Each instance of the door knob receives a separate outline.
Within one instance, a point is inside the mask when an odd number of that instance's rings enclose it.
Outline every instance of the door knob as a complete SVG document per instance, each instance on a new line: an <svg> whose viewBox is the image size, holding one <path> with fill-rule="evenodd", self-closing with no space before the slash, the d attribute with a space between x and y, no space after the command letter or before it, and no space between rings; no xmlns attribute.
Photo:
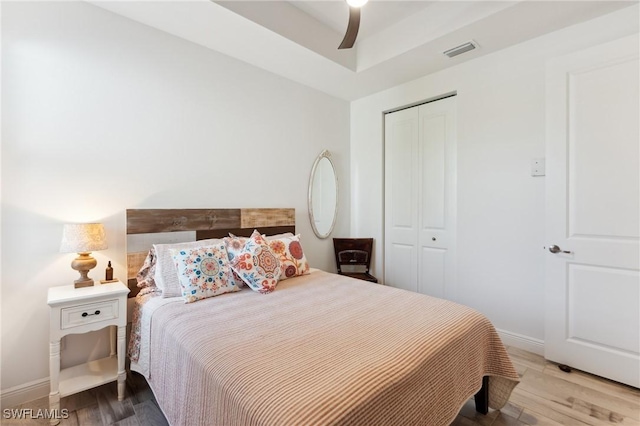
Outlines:
<svg viewBox="0 0 640 426"><path fill-rule="evenodd" d="M549 251L552 253L558 253L562 252L563 253L570 254L571 252L572 251L568 251L560 250L562 249L558 246L556 245L552 245L549 247Z"/></svg>

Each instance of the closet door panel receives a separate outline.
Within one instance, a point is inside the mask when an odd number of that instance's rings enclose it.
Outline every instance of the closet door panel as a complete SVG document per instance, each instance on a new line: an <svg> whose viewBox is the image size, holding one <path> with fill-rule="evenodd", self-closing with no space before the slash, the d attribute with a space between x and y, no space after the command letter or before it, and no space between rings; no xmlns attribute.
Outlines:
<svg viewBox="0 0 640 426"><path fill-rule="evenodd" d="M391 194L393 202L391 204L391 224L394 229L413 230L414 226L413 211L416 185L414 173L412 169L413 155L415 150L414 143L417 136L414 120L408 119L393 124L392 131L393 132L392 139L395 145L393 154L391 157Z"/></svg>
<svg viewBox="0 0 640 426"><path fill-rule="evenodd" d="M417 275L416 249L415 245L392 243L390 248L387 252L387 256L386 261L389 266L386 270L385 283L394 287L416 292L420 291L416 277Z"/></svg>
<svg viewBox="0 0 640 426"><path fill-rule="evenodd" d="M421 191L421 228L426 229L445 229L445 158L446 126L447 116L441 112L431 113L427 110L420 116L421 134L420 153Z"/></svg>
<svg viewBox="0 0 640 426"><path fill-rule="evenodd" d="M426 247L422 247L421 253L421 257L419 265L419 275L420 279L418 292L436 297L444 298L446 294L445 289L446 278L445 274L445 270L447 250Z"/></svg>
<svg viewBox="0 0 640 426"><path fill-rule="evenodd" d="M418 271L421 293L443 298L455 299L455 97L452 97L419 106L420 131L419 138L419 183L418 195L420 204L418 241L420 253Z"/></svg>
<svg viewBox="0 0 640 426"><path fill-rule="evenodd" d="M385 257L385 284L417 292L418 286L417 276L418 240L418 202L417 195L419 183L419 177L417 172L419 127L417 109L413 108L385 115Z"/></svg>

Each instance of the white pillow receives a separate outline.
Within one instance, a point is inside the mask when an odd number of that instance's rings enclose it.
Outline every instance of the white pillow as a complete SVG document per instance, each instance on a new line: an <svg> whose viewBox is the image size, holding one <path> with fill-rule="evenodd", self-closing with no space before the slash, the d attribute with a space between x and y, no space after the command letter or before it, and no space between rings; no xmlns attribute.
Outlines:
<svg viewBox="0 0 640 426"><path fill-rule="evenodd" d="M156 286L161 289L163 298L174 297L182 297L182 289L179 282L177 271L174 260L170 252L171 249L190 249L213 245L222 242L221 238L204 240L183 243L163 244L153 244L157 258L154 279Z"/></svg>
<svg viewBox="0 0 640 426"><path fill-rule="evenodd" d="M267 236L266 234L262 234L263 237L268 241L277 239L285 237L292 237L295 235L294 234L290 232L285 232L287 233L276 234ZM229 233L229 238L242 238L246 240L247 240L251 237L239 237L231 233Z"/></svg>
<svg viewBox="0 0 640 426"><path fill-rule="evenodd" d="M266 235L266 240L269 241L282 238L289 237L293 237L294 235L293 233L289 232L286 233L278 234L267 236Z"/></svg>

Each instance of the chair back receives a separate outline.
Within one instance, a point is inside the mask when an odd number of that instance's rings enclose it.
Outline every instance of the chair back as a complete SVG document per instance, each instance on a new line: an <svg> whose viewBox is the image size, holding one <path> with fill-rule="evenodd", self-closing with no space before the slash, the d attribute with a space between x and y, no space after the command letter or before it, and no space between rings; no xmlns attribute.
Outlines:
<svg viewBox="0 0 640 426"><path fill-rule="evenodd" d="M365 269L365 273L369 273L373 244L373 238L333 238L335 256L338 273L342 273L342 267L347 265L352 266L363 266Z"/></svg>

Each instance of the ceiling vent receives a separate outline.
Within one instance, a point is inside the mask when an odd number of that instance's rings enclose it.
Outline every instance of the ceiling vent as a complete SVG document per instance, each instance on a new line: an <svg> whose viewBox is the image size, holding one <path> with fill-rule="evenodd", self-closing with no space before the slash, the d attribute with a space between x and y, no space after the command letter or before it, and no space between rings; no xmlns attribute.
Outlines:
<svg viewBox="0 0 640 426"><path fill-rule="evenodd" d="M450 58L452 58L459 55L472 50L476 49L478 46L476 42L472 40L468 42L448 50L444 52L443 53Z"/></svg>

